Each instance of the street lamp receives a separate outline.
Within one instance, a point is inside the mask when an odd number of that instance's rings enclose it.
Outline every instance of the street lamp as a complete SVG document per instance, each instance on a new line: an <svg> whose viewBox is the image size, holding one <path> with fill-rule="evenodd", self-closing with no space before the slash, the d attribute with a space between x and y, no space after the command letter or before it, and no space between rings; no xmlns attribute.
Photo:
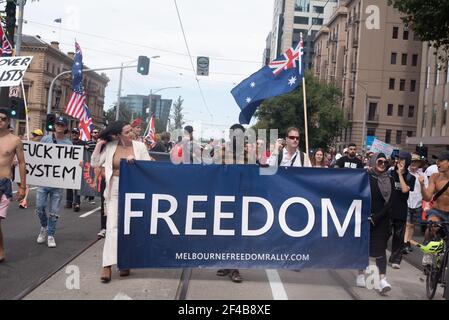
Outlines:
<svg viewBox="0 0 449 320"><path fill-rule="evenodd" d="M150 97L149 106L149 110L148 114L150 115L152 111L152 98L153 94L155 94L161 91L169 89L181 89L182 87L177 86L175 87L167 87L161 88L153 92L153 89L150 90ZM149 130L150 121L151 117L149 117L148 120L148 127L146 131L144 135L145 137Z"/></svg>

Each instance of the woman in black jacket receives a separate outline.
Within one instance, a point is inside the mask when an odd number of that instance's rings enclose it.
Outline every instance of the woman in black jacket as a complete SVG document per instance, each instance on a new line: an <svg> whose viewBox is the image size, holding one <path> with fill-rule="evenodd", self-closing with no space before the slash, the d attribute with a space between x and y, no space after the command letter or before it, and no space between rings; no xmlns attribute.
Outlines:
<svg viewBox="0 0 449 320"><path fill-rule="evenodd" d="M369 170L371 193L371 212L370 220L371 224L370 237L370 257L375 258L377 267L378 267L380 276L379 290L382 295L391 290L391 285L387 282L386 278L387 260L386 255L387 243L390 236L390 221L392 196L394 188L394 182L387 172L387 160L385 154L379 153L373 155L370 160ZM357 278L357 286L361 286L365 287L365 278L362 271Z"/></svg>

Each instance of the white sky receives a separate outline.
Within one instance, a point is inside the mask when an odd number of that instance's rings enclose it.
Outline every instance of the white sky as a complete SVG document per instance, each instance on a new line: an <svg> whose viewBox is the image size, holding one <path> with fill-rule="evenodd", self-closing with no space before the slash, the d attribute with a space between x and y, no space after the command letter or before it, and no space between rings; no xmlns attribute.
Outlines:
<svg viewBox="0 0 449 320"><path fill-rule="evenodd" d="M196 56L209 56L211 60L210 77L199 77L211 116L202 100L188 56L173 0L137 0L133 1L105 0L98 1L86 0L41 0L35 3L29 0L25 8L25 17L24 34L41 36L45 42L58 41L63 52L74 51L74 43L75 37L83 49L84 63L91 68L118 66L123 62L131 62L141 55L162 57L152 60L149 76L142 76L133 69L125 69L122 96L130 94L150 94L151 89L156 90L166 87L179 86L183 88L162 91L163 98L175 100L180 94L184 100L185 118L189 124L193 124L197 132L203 131L203 137L216 136L211 130L223 131L238 121L239 109L230 92L238 83L261 68L266 37L272 26L274 0L177 0L188 42L196 66ZM105 110L117 101L119 70L106 72L111 81L107 87ZM62 25L53 22L58 18L62 18ZM227 61L222 59L250 61L249 62Z"/></svg>

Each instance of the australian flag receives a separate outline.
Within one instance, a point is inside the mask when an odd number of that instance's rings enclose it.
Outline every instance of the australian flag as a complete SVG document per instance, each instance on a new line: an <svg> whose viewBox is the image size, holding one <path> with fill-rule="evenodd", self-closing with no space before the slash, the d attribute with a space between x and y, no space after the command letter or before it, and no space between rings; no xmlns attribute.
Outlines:
<svg viewBox="0 0 449 320"><path fill-rule="evenodd" d="M240 108L241 112L239 120L241 124L249 124L254 113L264 100L284 94L289 93L298 88L302 81L304 74L303 51L303 42L302 38L296 49L290 48L285 53L257 72L242 82L236 87L231 92Z"/></svg>

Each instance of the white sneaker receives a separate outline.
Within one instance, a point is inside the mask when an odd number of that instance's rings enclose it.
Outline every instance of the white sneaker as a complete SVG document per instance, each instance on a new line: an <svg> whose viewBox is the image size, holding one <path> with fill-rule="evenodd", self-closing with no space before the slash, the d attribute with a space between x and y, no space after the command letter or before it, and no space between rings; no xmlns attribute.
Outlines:
<svg viewBox="0 0 449 320"><path fill-rule="evenodd" d="M391 265L393 269L400 269L401 268L399 264L394 263Z"/></svg>
<svg viewBox="0 0 449 320"><path fill-rule="evenodd" d="M41 229L37 239L37 243L40 244L42 244L46 242L48 233L48 229L43 227L41 227Z"/></svg>
<svg viewBox="0 0 449 320"><path fill-rule="evenodd" d="M380 280L380 286L379 293L382 295L384 295L392 289L390 284L387 282L386 278L384 278Z"/></svg>
<svg viewBox="0 0 449 320"><path fill-rule="evenodd" d="M433 258L431 254L425 254L423 255L422 264L423 266L432 265L433 263Z"/></svg>
<svg viewBox="0 0 449 320"><path fill-rule="evenodd" d="M356 281L356 285L357 287L361 287L365 288L366 287L366 283L365 276L364 274L359 274L357 277Z"/></svg>
<svg viewBox="0 0 449 320"><path fill-rule="evenodd" d="M55 238L51 236L48 236L47 242L47 246L50 248L56 248L56 245Z"/></svg>
<svg viewBox="0 0 449 320"><path fill-rule="evenodd" d="M97 235L98 235L98 238L105 238L106 236L106 229L102 229Z"/></svg>

